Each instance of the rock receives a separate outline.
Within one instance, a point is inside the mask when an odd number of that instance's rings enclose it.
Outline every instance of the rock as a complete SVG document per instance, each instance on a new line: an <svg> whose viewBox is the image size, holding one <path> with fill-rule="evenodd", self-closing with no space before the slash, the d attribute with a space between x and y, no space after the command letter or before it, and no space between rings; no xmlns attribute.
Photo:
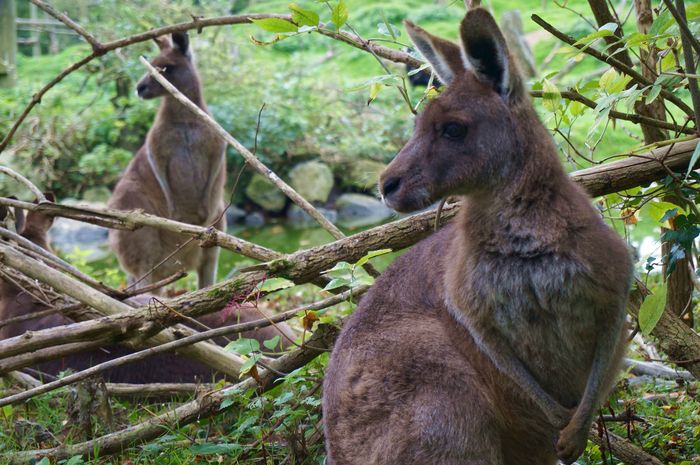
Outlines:
<svg viewBox="0 0 700 465"><path fill-rule="evenodd" d="M286 203L286 199L285 195L264 177L256 172L251 179L245 190L246 196L252 201L267 211L274 212L278 212L284 209Z"/></svg>
<svg viewBox="0 0 700 465"><path fill-rule="evenodd" d="M376 189L379 177L385 168L385 164L374 160L360 159L349 164L347 168L341 176L344 186L354 187L359 189L372 191Z"/></svg>
<svg viewBox="0 0 700 465"><path fill-rule="evenodd" d="M245 218L245 227L256 228L262 227L265 223L265 218L260 212L254 212L249 214Z"/></svg>
<svg viewBox="0 0 700 465"><path fill-rule="evenodd" d="M331 169L324 163L317 161L309 161L295 166L289 173L290 185L303 197L310 202L325 203L333 187L334 181L333 175Z"/></svg>
<svg viewBox="0 0 700 465"><path fill-rule="evenodd" d="M393 215L393 211L384 205L383 203L371 196L362 194L347 193L340 196L336 201L336 207L338 211L338 223L345 227L352 228L363 227L376 224L386 220Z"/></svg>
<svg viewBox="0 0 700 465"><path fill-rule="evenodd" d="M111 191L106 187L94 187L86 190L83 194L83 200L87 202L96 203L106 203L112 195Z"/></svg>
<svg viewBox="0 0 700 465"><path fill-rule="evenodd" d="M245 219L246 215L245 211L239 208L234 205L229 205L226 211L226 222L227 226L231 226L243 223Z"/></svg>
<svg viewBox="0 0 700 465"><path fill-rule="evenodd" d="M89 262L99 260L107 256L109 253L107 242L108 229L103 227L91 224L60 217L56 217L52 227L49 231L49 239L53 248L65 254L75 253L77 248L82 253L80 258ZM103 208L106 206L101 203L80 202L72 199L62 201L63 204Z"/></svg>
<svg viewBox="0 0 700 465"><path fill-rule="evenodd" d="M318 225L316 221L309 215L299 207L296 205L292 205L287 212L287 218L290 226L297 228L302 228L317 227ZM320 213L331 222L333 223L337 222L338 217L338 213L336 210L321 208L316 208Z"/></svg>

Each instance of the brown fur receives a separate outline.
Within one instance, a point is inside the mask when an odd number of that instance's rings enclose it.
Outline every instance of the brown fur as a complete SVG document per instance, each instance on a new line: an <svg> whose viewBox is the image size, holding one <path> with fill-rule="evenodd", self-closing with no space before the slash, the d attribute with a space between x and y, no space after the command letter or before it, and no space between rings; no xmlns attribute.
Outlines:
<svg viewBox="0 0 700 465"><path fill-rule="evenodd" d="M571 463L582 453L595 411L614 382L625 347L623 325L632 267L626 244L603 223L587 196L568 179L558 160L553 141L537 117L508 55L504 39L490 14L479 7L468 12L461 26L462 49L407 23L407 28L415 44L448 88L419 114L414 135L381 176L380 187L386 204L400 211L414 211L449 195L462 195L463 208L455 221L395 261L378 280L346 324L336 344L326 374L323 407L329 464L450 464L540 464Z"/></svg>
<svg viewBox="0 0 700 465"><path fill-rule="evenodd" d="M215 373L205 365L172 353L149 357L144 360L114 368L103 375L107 381L127 383L178 382L209 381L215 379ZM43 363L33 367L41 372L56 376L60 372L69 368L75 372L132 352L128 349L117 346L98 349ZM31 296L11 283L0 279L0 321L47 309L43 304L35 302ZM22 236L45 249L50 251L48 240L48 231L53 221L51 217L35 212L29 212L25 219L22 210L16 210L15 214L18 233ZM0 327L0 340L22 335L28 331L37 331L74 322L58 313L39 318L13 323ZM210 327L219 327L224 325L250 322L264 318L258 311L252 308L243 308L226 317L221 312L203 317L199 321ZM296 338L287 324L281 323L274 327L268 327L242 333L240 337L257 339L260 343L280 335L280 344L277 349L289 347L289 339ZM152 296L141 295L128 300L135 305L147 305Z"/></svg>
<svg viewBox="0 0 700 465"><path fill-rule="evenodd" d="M155 79L147 75L137 85L138 95L146 99L163 97L159 111L145 142L129 165L117 185L109 202L110 207L122 210L140 209L144 212L195 225L210 226L224 211L223 196L226 172L224 148L225 144L220 136L166 92ZM112 230L109 236L110 244L131 281L140 278L157 266L156 270L141 282L146 283L157 281L183 269L197 269L199 288L214 284L218 258L218 247L202 249L193 241L161 265L157 265L172 253L186 240L183 236L154 228L146 227L134 231ZM162 70L163 74L173 85L202 109L207 111L197 73L191 59L186 33L175 33L172 44L165 37L156 41L161 49L160 54L150 62ZM225 219L223 215L214 226L220 230L225 230Z"/></svg>

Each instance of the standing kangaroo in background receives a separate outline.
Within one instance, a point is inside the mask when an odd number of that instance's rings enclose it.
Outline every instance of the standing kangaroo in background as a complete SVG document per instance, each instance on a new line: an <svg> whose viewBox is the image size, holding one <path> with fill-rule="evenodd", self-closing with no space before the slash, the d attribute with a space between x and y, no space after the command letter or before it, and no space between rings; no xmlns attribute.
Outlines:
<svg viewBox="0 0 700 465"><path fill-rule="evenodd" d="M109 202L110 207L122 210L140 209L147 213L195 225L208 226L216 221L215 228L225 231L223 192L226 174L225 157L225 143L219 135L174 98L152 76L146 75L138 82L137 93L143 99L164 97L155 121L147 135L145 143L138 151L118 183ZM215 282L219 252L217 247L203 248L192 242L169 258L185 241L181 235L149 227L144 227L134 231L111 230L108 238L131 283L147 274L142 283L154 282L181 270L197 269L199 288L209 286ZM187 33L172 33L172 43L166 38L156 39L161 52L151 63L181 92L203 110L207 112L199 79L192 60Z"/></svg>
<svg viewBox="0 0 700 465"><path fill-rule="evenodd" d="M407 21L409 36L448 88L417 117L414 135L380 177L380 190L386 203L400 212L417 211L448 195L463 196L459 218L396 260L380 277L347 322L335 346L326 374L323 407L329 465L481 464L542 465L573 462L583 452L596 410L614 383L625 348L625 307L632 274L632 263L625 243L604 223L586 195L565 175L549 132L538 119L494 19L485 9L470 9L460 27L461 46L433 36Z"/></svg>

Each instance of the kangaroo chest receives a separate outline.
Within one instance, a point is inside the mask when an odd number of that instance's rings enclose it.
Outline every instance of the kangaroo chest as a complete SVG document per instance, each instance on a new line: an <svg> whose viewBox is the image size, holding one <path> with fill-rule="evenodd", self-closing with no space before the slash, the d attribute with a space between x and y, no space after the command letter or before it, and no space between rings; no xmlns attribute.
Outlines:
<svg viewBox="0 0 700 465"><path fill-rule="evenodd" d="M217 136L207 129L192 123L156 125L149 135L147 143L147 154L149 163L168 203L168 210L172 219L198 224L203 224L214 216L220 206L223 193L222 172L224 163L223 154L224 145Z"/></svg>

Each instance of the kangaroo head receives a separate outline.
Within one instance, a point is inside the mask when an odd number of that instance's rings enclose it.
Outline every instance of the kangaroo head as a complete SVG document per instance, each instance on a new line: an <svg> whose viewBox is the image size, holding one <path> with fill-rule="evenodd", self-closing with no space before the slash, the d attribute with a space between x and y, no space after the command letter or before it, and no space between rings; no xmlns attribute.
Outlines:
<svg viewBox="0 0 700 465"><path fill-rule="evenodd" d="M53 224L54 218L38 211L29 211L25 214L25 210L18 208L14 208L15 228L18 234L45 249L50 250L48 243L48 232ZM55 202L55 197L53 193L48 192L43 194L49 202ZM0 209L0 219L4 219L9 212L5 206Z"/></svg>
<svg viewBox="0 0 700 465"><path fill-rule="evenodd" d="M476 8L467 12L460 26L460 45L434 36L409 22L405 23L408 33L416 47L430 64L446 88L437 98L431 101L417 117L413 136L380 176L379 188L385 203L396 210L404 212L419 210L448 195L467 195L486 189L492 189L509 176L517 164L517 136L514 129L518 121L513 115L513 108L522 103L525 94L519 76L510 59L504 38L492 16L484 9Z"/></svg>
<svg viewBox="0 0 700 465"><path fill-rule="evenodd" d="M163 76L185 95L190 97L196 93L199 88L199 80L193 63L189 45L189 40L186 32L172 33L172 42L166 37L161 37L154 39L160 50L159 54L150 62L154 67L161 70ZM136 88L138 96L144 99L156 98L167 94L164 88L153 78L147 73L139 81Z"/></svg>

